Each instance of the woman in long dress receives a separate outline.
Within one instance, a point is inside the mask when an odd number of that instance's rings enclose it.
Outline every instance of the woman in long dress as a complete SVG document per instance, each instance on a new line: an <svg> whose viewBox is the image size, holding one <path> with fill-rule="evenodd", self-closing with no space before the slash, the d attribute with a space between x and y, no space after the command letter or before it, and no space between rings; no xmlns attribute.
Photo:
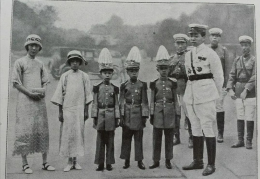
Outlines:
<svg viewBox="0 0 260 179"><path fill-rule="evenodd" d="M88 117L88 107L93 99L93 97L90 89L91 87L90 81L88 75L79 69L79 66L84 63L84 59L79 51L73 50L68 53L67 65L70 65L71 69L63 74L61 77L56 90L51 100L52 103L59 106L59 119L61 123L61 127L60 148L59 154L60 156L68 158L68 165L64 169L65 172L75 169L79 170L82 167L77 163L76 157L84 155L84 124Z"/></svg>
<svg viewBox="0 0 260 179"><path fill-rule="evenodd" d="M27 51L27 55L15 61L13 72L12 79L13 86L18 90L18 95L16 111L16 124L15 133L16 139L15 139L13 155L21 155L23 164L23 171L28 174L33 173L28 164L27 157L28 154L38 153L42 153L43 165L42 169L52 171L56 169L47 163L47 153L49 149L49 134L47 114L45 99L45 94L46 86L49 81L47 73L43 63L36 58L37 53L42 49L41 38L37 35L33 34L28 36L26 40L25 47Z"/></svg>

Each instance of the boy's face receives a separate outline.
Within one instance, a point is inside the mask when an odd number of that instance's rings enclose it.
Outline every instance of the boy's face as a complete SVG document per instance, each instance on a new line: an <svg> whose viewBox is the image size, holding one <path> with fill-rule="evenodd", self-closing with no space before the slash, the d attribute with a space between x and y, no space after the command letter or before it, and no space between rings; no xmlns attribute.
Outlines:
<svg viewBox="0 0 260 179"><path fill-rule="evenodd" d="M182 51L186 50L187 46L187 43L182 41L176 41L175 44L175 46L178 52L182 52Z"/></svg>
<svg viewBox="0 0 260 179"><path fill-rule="evenodd" d="M129 75L130 79L136 80L138 78L139 70L140 69L134 68L132 69L127 69L127 74Z"/></svg>
<svg viewBox="0 0 260 179"><path fill-rule="evenodd" d="M80 63L80 59L76 58L72 58L69 63L72 70L77 71L79 69Z"/></svg>
<svg viewBox="0 0 260 179"><path fill-rule="evenodd" d="M212 45L218 45L219 41L220 43L221 36L218 34L211 34L209 38Z"/></svg>
<svg viewBox="0 0 260 179"><path fill-rule="evenodd" d="M160 74L161 77L167 77L169 72L169 66L158 66L157 69Z"/></svg>
<svg viewBox="0 0 260 179"><path fill-rule="evenodd" d="M113 74L113 70L102 70L101 73L102 76L105 81L107 81L111 80Z"/></svg>
<svg viewBox="0 0 260 179"><path fill-rule="evenodd" d="M198 46L201 44L205 41L205 37L202 37L201 34L197 33L191 33L190 36L190 41L192 45L193 46L197 47Z"/></svg>
<svg viewBox="0 0 260 179"><path fill-rule="evenodd" d="M35 57L38 53L40 50L40 46L37 44L29 44L28 47L28 53L31 57Z"/></svg>
<svg viewBox="0 0 260 179"><path fill-rule="evenodd" d="M250 53L251 49L251 43L247 42L241 42L240 44L242 49L243 55L247 55L246 54Z"/></svg>

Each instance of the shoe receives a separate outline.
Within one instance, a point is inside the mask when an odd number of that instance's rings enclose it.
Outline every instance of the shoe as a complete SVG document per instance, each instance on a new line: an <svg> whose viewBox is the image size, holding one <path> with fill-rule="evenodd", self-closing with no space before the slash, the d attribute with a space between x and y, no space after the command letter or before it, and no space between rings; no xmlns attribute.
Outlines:
<svg viewBox="0 0 260 179"><path fill-rule="evenodd" d="M207 165L205 169L202 174L204 176L210 175L215 172L216 168L215 169L215 165Z"/></svg>
<svg viewBox="0 0 260 179"><path fill-rule="evenodd" d="M171 160L166 160L165 163L167 169L172 169L172 165L170 161Z"/></svg>
<svg viewBox="0 0 260 179"><path fill-rule="evenodd" d="M55 171L55 168L50 165L46 162L46 163L43 164L43 168L41 169L48 171Z"/></svg>
<svg viewBox="0 0 260 179"><path fill-rule="evenodd" d="M125 166L124 164L123 169L126 169L130 167L130 160L125 160Z"/></svg>
<svg viewBox="0 0 260 179"><path fill-rule="evenodd" d="M177 145L181 143L180 140L179 132L178 134L177 132L174 136L173 145Z"/></svg>
<svg viewBox="0 0 260 179"><path fill-rule="evenodd" d="M110 171L113 169L112 165L111 164L107 164L106 167L107 170Z"/></svg>
<svg viewBox="0 0 260 179"><path fill-rule="evenodd" d="M32 174L33 172L29 166L30 165L26 164L22 166L23 170L25 174Z"/></svg>
<svg viewBox="0 0 260 179"><path fill-rule="evenodd" d="M68 164L64 169L63 171L66 172L71 171L69 170L73 169L73 165L72 164Z"/></svg>
<svg viewBox="0 0 260 179"><path fill-rule="evenodd" d="M77 162L73 164L73 169L79 170L83 169L82 168Z"/></svg>
<svg viewBox="0 0 260 179"><path fill-rule="evenodd" d="M193 140L191 136L189 139L188 149L189 148L193 148Z"/></svg>
<svg viewBox="0 0 260 179"><path fill-rule="evenodd" d="M224 126L224 121L225 113L223 112L217 112L217 121L218 133L217 142L219 143L223 143L224 139L223 141Z"/></svg>
<svg viewBox="0 0 260 179"><path fill-rule="evenodd" d="M104 164L99 164L97 168L96 167L96 171L103 171L104 169Z"/></svg>
<svg viewBox="0 0 260 179"><path fill-rule="evenodd" d="M204 167L203 160L194 160L191 164L187 166L183 166L182 169L185 170L189 170L200 169L204 169L202 168Z"/></svg>
<svg viewBox="0 0 260 179"><path fill-rule="evenodd" d="M247 121L247 136L246 145L246 149L252 149L252 143L254 128L254 121Z"/></svg>
<svg viewBox="0 0 260 179"><path fill-rule="evenodd" d="M138 167L143 170L145 170L145 166L142 161L138 161Z"/></svg>
<svg viewBox="0 0 260 179"><path fill-rule="evenodd" d="M204 138L206 139L207 152L208 156L208 164L204 171L203 171L202 175L205 176L209 175L215 172L216 168L215 167L216 149L216 138L214 137L208 137Z"/></svg>
<svg viewBox="0 0 260 179"><path fill-rule="evenodd" d="M153 165L149 166L150 169L153 169L159 167L160 163L159 161L154 161Z"/></svg>
<svg viewBox="0 0 260 179"><path fill-rule="evenodd" d="M245 146L244 141L244 135L245 121L243 120L237 120L237 124L238 138L238 142L232 145L231 148L236 148L243 147Z"/></svg>

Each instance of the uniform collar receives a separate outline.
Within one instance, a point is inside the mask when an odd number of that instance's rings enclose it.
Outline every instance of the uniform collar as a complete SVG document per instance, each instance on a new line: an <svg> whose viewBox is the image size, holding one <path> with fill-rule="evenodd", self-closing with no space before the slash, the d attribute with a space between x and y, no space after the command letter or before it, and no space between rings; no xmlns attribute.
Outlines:
<svg viewBox="0 0 260 179"><path fill-rule="evenodd" d="M27 58L32 59L35 59L35 57L33 58L27 53L26 57L27 55Z"/></svg>
<svg viewBox="0 0 260 179"><path fill-rule="evenodd" d="M196 53L197 53L203 49L205 48L205 44L203 43L201 44L194 49L196 49Z"/></svg>
<svg viewBox="0 0 260 179"><path fill-rule="evenodd" d="M168 77L160 77L160 79L159 77L160 81L167 81Z"/></svg>
<svg viewBox="0 0 260 179"><path fill-rule="evenodd" d="M103 81L103 84L106 85L110 85L112 83L110 81L108 82Z"/></svg>
<svg viewBox="0 0 260 179"><path fill-rule="evenodd" d="M177 55L182 55L187 51L185 50L184 50L180 52L177 52Z"/></svg>

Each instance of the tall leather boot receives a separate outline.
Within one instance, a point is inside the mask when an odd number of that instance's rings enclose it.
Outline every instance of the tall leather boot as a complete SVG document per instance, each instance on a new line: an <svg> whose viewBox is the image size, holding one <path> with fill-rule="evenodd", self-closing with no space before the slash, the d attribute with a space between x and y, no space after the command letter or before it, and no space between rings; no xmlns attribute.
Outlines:
<svg viewBox="0 0 260 179"><path fill-rule="evenodd" d="M207 166L203 172L202 175L205 176L209 175L215 172L216 168L215 167L216 149L216 138L214 137L206 137L206 142L208 158L208 162Z"/></svg>
<svg viewBox="0 0 260 179"><path fill-rule="evenodd" d="M173 145L177 145L180 144L180 129L179 131L180 127L180 117L178 114L175 119L175 132L174 136Z"/></svg>
<svg viewBox="0 0 260 179"><path fill-rule="evenodd" d="M230 147L233 148L243 147L245 146L244 141L244 137L245 121L243 120L237 120L237 127L238 135L238 139L237 143L234 144Z"/></svg>
<svg viewBox="0 0 260 179"><path fill-rule="evenodd" d="M223 141L224 125L224 121L225 113L223 112L217 112L217 120L218 134L217 141L218 143L222 143Z"/></svg>
<svg viewBox="0 0 260 179"><path fill-rule="evenodd" d="M189 138L189 142L188 146L189 148L193 148L193 137L192 132L191 125L190 121L188 117L185 118L185 119L187 122L188 128Z"/></svg>
<svg viewBox="0 0 260 179"><path fill-rule="evenodd" d="M199 169L203 169L203 154L204 144L204 140L203 136L193 136L193 162L189 165L182 167L183 170L190 170Z"/></svg>
<svg viewBox="0 0 260 179"><path fill-rule="evenodd" d="M252 143L254 128L254 121L247 121L247 138L246 145L246 149L252 149Z"/></svg>

